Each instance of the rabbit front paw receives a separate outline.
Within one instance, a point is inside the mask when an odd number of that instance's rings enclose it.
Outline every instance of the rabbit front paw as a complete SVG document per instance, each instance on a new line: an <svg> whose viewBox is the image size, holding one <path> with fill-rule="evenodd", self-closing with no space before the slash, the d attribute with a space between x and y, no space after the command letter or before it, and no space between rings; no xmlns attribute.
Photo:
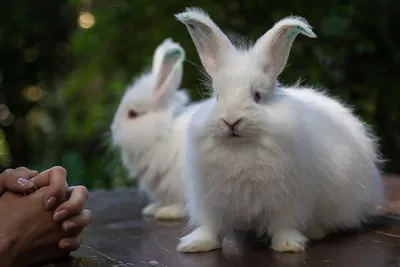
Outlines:
<svg viewBox="0 0 400 267"><path fill-rule="evenodd" d="M142 214L145 216L154 216L157 211L159 210L160 206L158 203L152 203L148 205L144 208L143 207Z"/></svg>
<svg viewBox="0 0 400 267"><path fill-rule="evenodd" d="M156 219L163 220L177 220L181 219L185 217L184 211L182 207L178 205L171 205L169 206L165 206L161 207L155 212L154 216Z"/></svg>
<svg viewBox="0 0 400 267"><path fill-rule="evenodd" d="M281 252L300 252L305 251L306 244L308 240L305 236L295 229L283 229L278 232L274 234L273 233L271 248L276 251Z"/></svg>
<svg viewBox="0 0 400 267"><path fill-rule="evenodd" d="M177 250L180 252L187 253L206 252L212 250L221 248L221 242L209 231L205 228L199 227L187 236L181 238Z"/></svg>

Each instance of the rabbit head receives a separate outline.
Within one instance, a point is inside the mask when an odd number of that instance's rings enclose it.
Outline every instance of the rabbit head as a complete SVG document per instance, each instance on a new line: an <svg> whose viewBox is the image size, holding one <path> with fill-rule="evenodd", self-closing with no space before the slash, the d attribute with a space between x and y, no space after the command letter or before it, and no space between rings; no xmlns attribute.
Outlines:
<svg viewBox="0 0 400 267"><path fill-rule="evenodd" d="M235 47L228 38L206 13L198 8L187 8L185 12L175 15L179 21L186 25L205 69L212 81L211 87L213 91L214 99L209 117L209 128L213 136L233 139L229 137L246 137L235 139L240 140L253 138L265 133L265 108L272 96L278 94L277 79L284 68L294 39L300 33L312 38L316 37L306 20L299 17L290 17L282 19L263 35L251 47Z"/></svg>
<svg viewBox="0 0 400 267"><path fill-rule="evenodd" d="M183 62L185 58L185 51L180 45L167 38L156 48L153 58L152 71L143 74L135 80L133 84L126 91L120 103L115 115L111 126L111 130L114 144L126 150L139 150L138 153L154 142L154 138L167 132L175 111L185 105L189 100L187 93L182 90L177 90L181 83L183 70Z"/></svg>

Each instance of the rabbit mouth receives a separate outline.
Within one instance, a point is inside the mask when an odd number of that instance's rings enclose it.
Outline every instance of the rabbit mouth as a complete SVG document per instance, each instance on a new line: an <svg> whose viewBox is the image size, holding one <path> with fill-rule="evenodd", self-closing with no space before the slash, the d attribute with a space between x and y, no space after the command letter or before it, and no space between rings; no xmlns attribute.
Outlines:
<svg viewBox="0 0 400 267"><path fill-rule="evenodd" d="M235 138L237 138L242 137L240 135L234 132L231 132L229 136L230 137Z"/></svg>

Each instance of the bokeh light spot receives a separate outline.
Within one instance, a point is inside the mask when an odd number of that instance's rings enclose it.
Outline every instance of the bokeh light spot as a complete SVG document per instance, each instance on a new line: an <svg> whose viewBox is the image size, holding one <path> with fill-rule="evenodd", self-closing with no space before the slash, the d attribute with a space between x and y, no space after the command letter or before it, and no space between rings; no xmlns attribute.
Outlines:
<svg viewBox="0 0 400 267"><path fill-rule="evenodd" d="M29 101L35 102L39 101L42 97L43 96L43 92L41 88L40 87L36 85L33 85L26 88L23 93L25 99Z"/></svg>
<svg viewBox="0 0 400 267"><path fill-rule="evenodd" d="M92 27L95 23L95 19L93 15L89 12L81 12L78 21L79 25L81 28L88 29Z"/></svg>

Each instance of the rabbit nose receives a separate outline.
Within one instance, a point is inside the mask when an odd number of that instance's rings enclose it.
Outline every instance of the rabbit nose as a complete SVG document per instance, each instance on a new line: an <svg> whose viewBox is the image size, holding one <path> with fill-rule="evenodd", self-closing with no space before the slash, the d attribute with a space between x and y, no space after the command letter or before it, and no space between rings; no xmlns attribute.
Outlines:
<svg viewBox="0 0 400 267"><path fill-rule="evenodd" d="M235 126L239 124L242 120L242 118L236 119L238 120L231 122L233 121L229 121L229 122L226 120L222 118L220 119L229 127L233 130Z"/></svg>

